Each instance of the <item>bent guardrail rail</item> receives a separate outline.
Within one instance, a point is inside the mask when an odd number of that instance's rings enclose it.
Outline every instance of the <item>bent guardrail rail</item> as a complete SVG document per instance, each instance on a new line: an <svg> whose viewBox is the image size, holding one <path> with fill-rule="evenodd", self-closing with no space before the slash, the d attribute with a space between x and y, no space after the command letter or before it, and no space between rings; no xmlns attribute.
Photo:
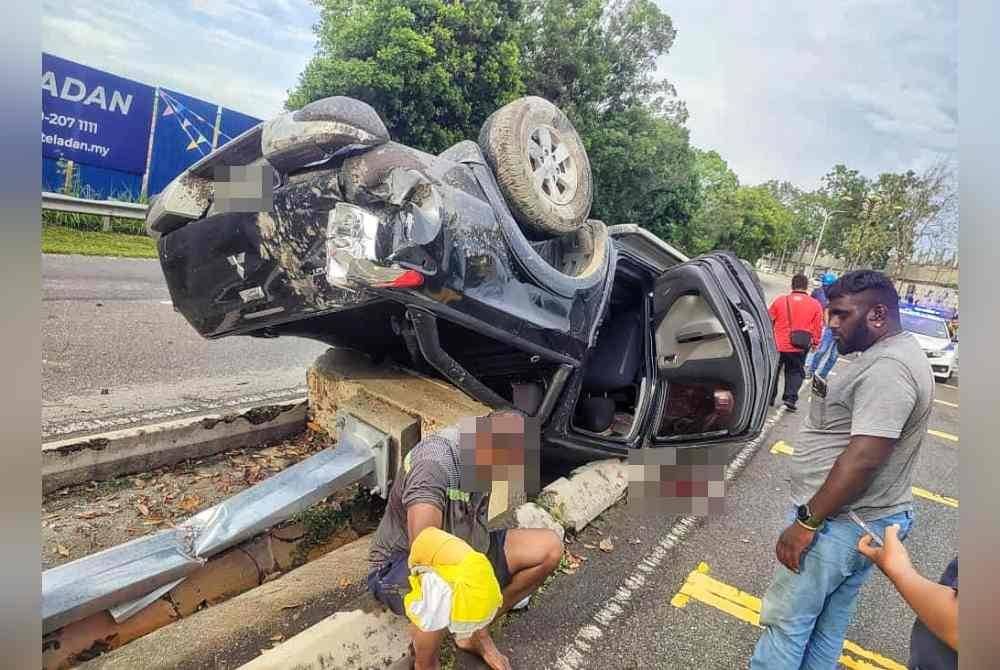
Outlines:
<svg viewBox="0 0 1000 670"><path fill-rule="evenodd" d="M134 540L44 571L42 575L42 615L43 635L99 611L110 609L117 620L124 620L160 595L164 586L173 586L202 565L210 557L260 533L306 509L348 486L368 478L369 487L382 492L387 491L389 436L349 415L338 417L339 438L337 445L296 464L224 501L195 515L176 527Z"/></svg>

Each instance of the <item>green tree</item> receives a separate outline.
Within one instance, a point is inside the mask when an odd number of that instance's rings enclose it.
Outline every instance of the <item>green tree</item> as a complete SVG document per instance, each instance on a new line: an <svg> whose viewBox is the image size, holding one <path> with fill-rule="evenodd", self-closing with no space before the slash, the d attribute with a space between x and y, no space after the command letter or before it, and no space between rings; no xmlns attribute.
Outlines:
<svg viewBox="0 0 1000 670"><path fill-rule="evenodd" d="M762 256L780 249L791 235L791 212L764 186L742 186L736 191L735 206L738 213L737 225L725 228L716 246L718 248L730 250L754 264Z"/></svg>
<svg viewBox="0 0 1000 670"><path fill-rule="evenodd" d="M775 249L783 259L797 252L799 263L805 263L806 253L816 241L827 211L831 209L829 200L822 191L804 191L790 182L772 180L762 184L791 213L791 222L788 236L781 241L780 250Z"/></svg>
<svg viewBox="0 0 1000 670"><path fill-rule="evenodd" d="M615 114L607 114L605 124L593 129L583 137L594 172L596 190L592 216L611 224L634 223L671 242L683 245L686 226L697 207L699 187L695 170L695 155L689 143L688 131L677 124L655 115L643 106L636 106Z"/></svg>
<svg viewBox="0 0 1000 670"><path fill-rule="evenodd" d="M739 215L737 194L739 186L738 177L716 151L704 151L695 149L695 170L700 192L699 206L683 234L682 245L692 254L704 253L716 248L723 237L724 231L739 226Z"/></svg>
<svg viewBox="0 0 1000 670"><path fill-rule="evenodd" d="M314 0L322 12L315 28L318 39L317 52L301 74L285 105L294 110L312 101L337 94L358 98L371 104L383 118L394 140L431 152L439 152L459 140L476 137L484 119L497 108L524 94L517 32L522 8L521 0L468 0L460 3L443 0Z"/></svg>
<svg viewBox="0 0 1000 670"><path fill-rule="evenodd" d="M878 183L879 191L882 195L884 223L891 247L893 261L889 269L895 277L901 277L907 265L913 258L918 248L934 248L943 251L954 247L957 241L958 217L956 179L951 167L947 162L938 162L919 174L911 170L901 174L885 174L880 176Z"/></svg>
<svg viewBox="0 0 1000 670"><path fill-rule="evenodd" d="M595 177L595 197L592 215L610 224L635 223L678 245L684 247L685 231L699 203L695 159L684 124L687 114L672 85L656 75L656 60L672 47L676 33L670 17L649 0L527 0L522 31L522 48L526 93L550 99L568 115L584 141Z"/></svg>
<svg viewBox="0 0 1000 670"><path fill-rule="evenodd" d="M608 114L616 114L637 106L645 106L653 113L683 124L687 117L686 109L669 82L656 76L656 60L672 47L676 34L671 18L650 0L527 0L522 38L526 87L530 93L548 99L565 111L576 125L588 129L606 119Z"/></svg>
<svg viewBox="0 0 1000 670"><path fill-rule="evenodd" d="M823 208L830 217L824 233L823 248L836 256L845 257L849 256L848 242L849 230L864 225L865 217L863 210L866 201L870 195L871 187L870 181L857 170L851 169L839 163L828 173L823 178L819 196L823 201ZM855 241L852 246L856 248L859 241L863 239L863 234L857 232L853 234Z"/></svg>

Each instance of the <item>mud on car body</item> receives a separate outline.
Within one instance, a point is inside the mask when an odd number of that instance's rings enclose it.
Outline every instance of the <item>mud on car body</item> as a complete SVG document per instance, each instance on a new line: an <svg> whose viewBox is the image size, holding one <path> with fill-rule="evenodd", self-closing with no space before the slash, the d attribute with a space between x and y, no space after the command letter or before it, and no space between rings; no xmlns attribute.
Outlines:
<svg viewBox="0 0 1000 670"><path fill-rule="evenodd" d="M582 141L561 111L541 98L522 98L495 112L485 123L478 142L462 141L436 156L393 142L374 109L357 100L338 97L318 101L255 127L192 166L152 202L147 219L175 307L202 336L307 337L444 378L488 406L516 406L541 420L546 444L587 457L623 453L638 446L723 444L758 433L775 383L777 358L762 292L751 269L729 253L717 252L692 260L646 231L631 225L610 226L588 218L594 185ZM234 174L259 174L260 198L233 203L228 182Z"/></svg>

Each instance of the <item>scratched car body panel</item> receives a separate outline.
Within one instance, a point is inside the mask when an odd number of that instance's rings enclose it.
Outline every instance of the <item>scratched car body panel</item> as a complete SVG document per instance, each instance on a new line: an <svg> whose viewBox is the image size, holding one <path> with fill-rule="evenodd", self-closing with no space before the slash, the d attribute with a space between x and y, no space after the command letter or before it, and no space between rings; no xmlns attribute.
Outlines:
<svg viewBox="0 0 1000 670"><path fill-rule="evenodd" d="M165 201L152 204L147 225L157 241L161 263L175 307L202 336L308 337L444 378L491 407L515 406L541 419L546 443L586 457L624 453L637 446L721 444L745 439L760 430L774 387L777 361L762 293L751 270L729 253L715 253L692 260L640 228L581 219L573 232L539 238L536 228L522 231L479 143L464 141L436 156L393 142L365 103L340 98L313 104L251 130L199 162L167 188ZM275 174L261 185L270 207L240 211L213 201L213 176L239 165L262 166Z"/></svg>

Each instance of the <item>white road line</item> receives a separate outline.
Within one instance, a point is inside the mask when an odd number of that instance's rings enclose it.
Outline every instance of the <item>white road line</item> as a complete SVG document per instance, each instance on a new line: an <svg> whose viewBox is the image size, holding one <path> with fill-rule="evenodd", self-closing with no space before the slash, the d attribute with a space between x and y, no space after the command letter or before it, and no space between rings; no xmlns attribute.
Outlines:
<svg viewBox="0 0 1000 670"><path fill-rule="evenodd" d="M651 574L668 555L686 536L690 530L701 523L701 517L689 515L677 520L666 534L641 561L605 605L592 616L592 621L579 629L572 642L563 649L552 667L557 670L578 670L586 665L586 654L590 651L592 642L603 637L603 629L612 625L625 611L622 605L627 605L633 596L646 582L644 574ZM741 471L752 458L775 424L786 412L785 406L780 406L772 417L767 420L759 436L745 445L725 470L725 480L730 481Z"/></svg>
<svg viewBox="0 0 1000 670"><path fill-rule="evenodd" d="M162 300L158 302L162 305L173 305L172 301L166 301Z"/></svg>

